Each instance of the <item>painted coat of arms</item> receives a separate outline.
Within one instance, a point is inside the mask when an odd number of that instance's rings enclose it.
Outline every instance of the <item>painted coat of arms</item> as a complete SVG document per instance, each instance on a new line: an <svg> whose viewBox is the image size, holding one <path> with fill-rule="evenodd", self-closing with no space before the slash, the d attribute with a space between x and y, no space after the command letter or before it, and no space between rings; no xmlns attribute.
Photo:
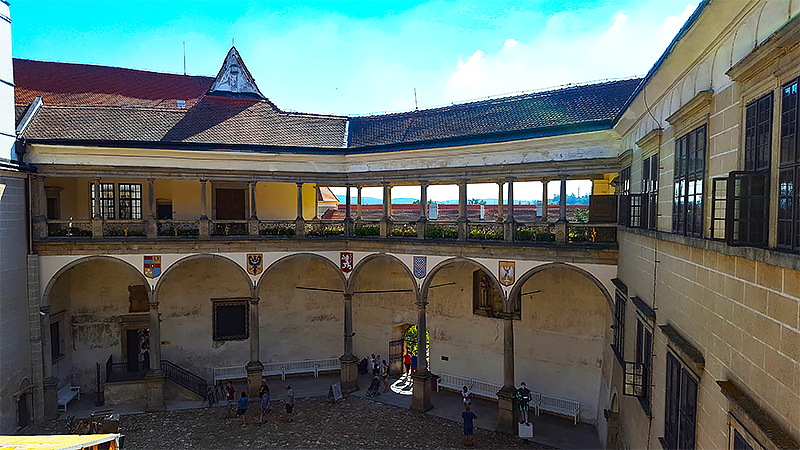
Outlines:
<svg viewBox="0 0 800 450"><path fill-rule="evenodd" d="M340 267L343 272L348 273L352 271L354 267L354 258L352 252L340 252Z"/></svg>
<svg viewBox="0 0 800 450"><path fill-rule="evenodd" d="M515 261L499 261L499 280L502 285L507 286L513 286L515 279Z"/></svg>
<svg viewBox="0 0 800 450"><path fill-rule="evenodd" d="M262 252L257 254L247 254L247 270L250 275L256 276L260 274L263 270L263 256Z"/></svg>
<svg viewBox="0 0 800 450"><path fill-rule="evenodd" d="M143 256L144 266L144 275L149 278L154 278L158 277L161 273L161 255L155 255L153 256Z"/></svg>
<svg viewBox="0 0 800 450"><path fill-rule="evenodd" d="M414 256L413 260L414 272L415 277L421 279L426 276L427 262L427 257L423 256Z"/></svg>

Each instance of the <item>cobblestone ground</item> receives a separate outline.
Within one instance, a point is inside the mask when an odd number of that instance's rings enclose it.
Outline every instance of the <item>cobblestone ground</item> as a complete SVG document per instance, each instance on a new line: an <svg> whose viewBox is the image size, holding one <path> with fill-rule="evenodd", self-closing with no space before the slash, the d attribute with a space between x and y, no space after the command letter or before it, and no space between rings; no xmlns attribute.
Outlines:
<svg viewBox="0 0 800 450"><path fill-rule="evenodd" d="M267 424L258 425L258 407L250 407L247 414L248 426L241 428L241 419L225 419L225 408L207 408L123 416L120 421L120 432L125 435L125 449L168 449L182 448L205 449L306 448L399 448L432 449L462 448L463 436L462 424L417 412L356 397L349 397L334 405L324 398L296 399L293 422L287 423L283 402L275 402ZM551 448L513 437L475 428L475 448L516 449L547 449ZM27 434L65 434L65 423L53 421L31 430Z"/></svg>

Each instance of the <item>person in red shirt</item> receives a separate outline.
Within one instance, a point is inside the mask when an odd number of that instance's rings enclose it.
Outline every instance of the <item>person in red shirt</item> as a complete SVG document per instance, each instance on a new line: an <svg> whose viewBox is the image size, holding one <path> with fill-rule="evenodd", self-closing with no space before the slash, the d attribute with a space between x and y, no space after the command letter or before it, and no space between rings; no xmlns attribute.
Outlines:
<svg viewBox="0 0 800 450"><path fill-rule="evenodd" d="M405 374L407 377L410 376L411 372L411 355L409 351L407 351L404 356L404 360Z"/></svg>
<svg viewBox="0 0 800 450"><path fill-rule="evenodd" d="M226 387L227 395L227 409L226 418L231 417L231 414L236 414L237 410L236 392L232 385L232 384L229 380Z"/></svg>

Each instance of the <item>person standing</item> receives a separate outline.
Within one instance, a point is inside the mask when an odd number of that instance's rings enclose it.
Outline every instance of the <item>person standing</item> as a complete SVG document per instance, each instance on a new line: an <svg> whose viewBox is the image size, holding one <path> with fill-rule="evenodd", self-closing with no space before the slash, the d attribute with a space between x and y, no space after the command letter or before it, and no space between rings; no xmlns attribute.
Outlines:
<svg viewBox="0 0 800 450"><path fill-rule="evenodd" d="M377 376L377 372L376 369L378 364L376 361L376 356L375 354L371 354L370 363L370 370L373 376Z"/></svg>
<svg viewBox="0 0 800 450"><path fill-rule="evenodd" d="M388 382L389 368L387 363L386 360L382 360L381 373L381 377L383 381L385 387L384 392L388 392L389 391Z"/></svg>
<svg viewBox="0 0 800 450"><path fill-rule="evenodd" d="M526 387L526 383L522 382L519 389L518 388L515 395L519 403L520 415L520 424L530 425L528 414L529 412L529 404L532 399L531 391Z"/></svg>
<svg viewBox="0 0 800 450"><path fill-rule="evenodd" d="M415 373L417 369L418 358L417 354L415 354L411 356L411 374Z"/></svg>
<svg viewBox="0 0 800 450"><path fill-rule="evenodd" d="M259 420L259 424L263 423L265 418L269 418L268 417L270 402L269 392L268 387L265 392L262 385L260 416Z"/></svg>
<svg viewBox="0 0 800 450"><path fill-rule="evenodd" d="M246 413L248 406L248 400L246 392L242 390L241 396L238 402L237 416L242 416L242 427L246 427Z"/></svg>
<svg viewBox="0 0 800 450"><path fill-rule="evenodd" d="M266 379L262 378L262 381L259 394L259 398L262 398L265 394L269 396L270 392L269 386L268 385L266 381Z"/></svg>
<svg viewBox="0 0 800 450"><path fill-rule="evenodd" d="M286 397L287 397L285 405L287 416L287 422L292 422L293 419L291 415L293 411L294 401L294 393L290 385L285 385L286 393Z"/></svg>
<svg viewBox="0 0 800 450"><path fill-rule="evenodd" d="M469 408L471 404L472 393L471 392L468 388L467 386L463 386L462 395L463 402L465 406L465 408Z"/></svg>
<svg viewBox="0 0 800 450"><path fill-rule="evenodd" d="M231 417L231 413L235 415L236 411L236 400L235 396L236 392L232 385L231 381L228 381L226 389L227 393L227 408L226 419Z"/></svg>
<svg viewBox="0 0 800 450"><path fill-rule="evenodd" d="M462 414L464 434L465 438L464 445L470 447L474 446L473 434L474 430L473 420L477 419L477 415L473 412L470 411L470 405L465 406L465 410Z"/></svg>
<svg viewBox="0 0 800 450"><path fill-rule="evenodd" d="M404 356L404 369L405 367L404 375L406 375L406 377L410 377L411 373L411 355L410 351L407 350Z"/></svg>

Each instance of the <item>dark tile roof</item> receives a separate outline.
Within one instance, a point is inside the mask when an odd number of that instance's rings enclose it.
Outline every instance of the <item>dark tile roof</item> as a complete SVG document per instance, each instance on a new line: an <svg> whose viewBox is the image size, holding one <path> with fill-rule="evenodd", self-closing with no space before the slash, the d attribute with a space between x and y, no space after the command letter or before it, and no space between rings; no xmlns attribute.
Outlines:
<svg viewBox="0 0 800 450"><path fill-rule="evenodd" d="M609 127L641 80L637 78L593 84L576 86L555 90L456 105L433 109L386 115L359 117L350 120L350 147L376 146L453 138L574 125L590 122L609 122Z"/></svg>
<svg viewBox="0 0 800 450"><path fill-rule="evenodd" d="M28 104L19 104L15 105L15 126L19 124L21 120L27 111L30 105Z"/></svg>
<svg viewBox="0 0 800 450"><path fill-rule="evenodd" d="M42 106L36 117L24 134L26 139L55 140L132 141L172 143L211 143L336 148L343 148L346 119L342 117L321 116L282 112L269 102L255 99L207 96L189 110L131 107L80 106Z"/></svg>
<svg viewBox="0 0 800 450"><path fill-rule="evenodd" d="M14 58L13 63L15 90L15 101L19 104L30 104L37 96L42 97L45 105L86 105L133 106L177 108L176 100L185 100L187 108L191 107L203 96L214 81L214 77L180 75L94 65L39 61Z"/></svg>

